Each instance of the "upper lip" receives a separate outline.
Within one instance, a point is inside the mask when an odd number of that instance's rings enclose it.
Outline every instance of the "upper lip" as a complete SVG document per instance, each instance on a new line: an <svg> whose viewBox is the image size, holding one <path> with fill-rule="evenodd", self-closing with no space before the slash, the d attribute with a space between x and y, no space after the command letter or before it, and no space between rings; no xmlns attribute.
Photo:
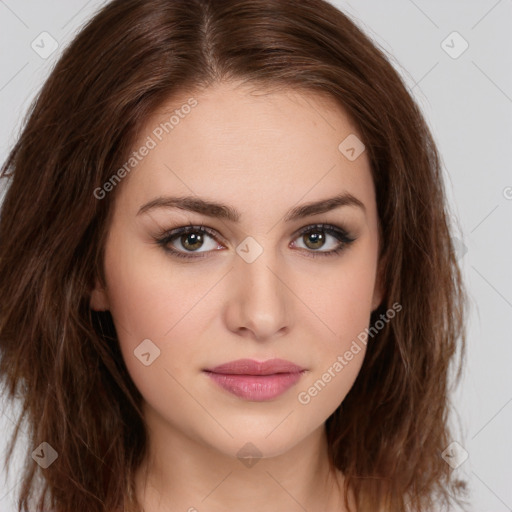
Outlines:
<svg viewBox="0 0 512 512"><path fill-rule="evenodd" d="M280 373L298 373L304 370L303 368L289 361L282 359L271 359L260 362L250 359L240 359L234 361L228 362L215 367L206 369L205 371L222 374L253 375L270 375Z"/></svg>

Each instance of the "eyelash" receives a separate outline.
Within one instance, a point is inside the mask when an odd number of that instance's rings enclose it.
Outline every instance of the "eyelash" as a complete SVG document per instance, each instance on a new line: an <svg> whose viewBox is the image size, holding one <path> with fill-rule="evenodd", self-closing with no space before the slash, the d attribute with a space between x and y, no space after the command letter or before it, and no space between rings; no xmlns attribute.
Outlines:
<svg viewBox="0 0 512 512"><path fill-rule="evenodd" d="M164 232L160 237L156 238L156 243L173 256L189 260L196 259L201 259L207 257L213 251L204 251L200 253L191 252L187 253L181 252L169 247L168 244L181 236L192 233L196 233L207 234L216 240L215 231L202 225L194 225L189 225ZM320 231L326 234L331 235L339 240L340 244L337 248L327 251L320 251L310 250L299 248L314 258L320 256L322 257L335 256L339 254L356 239L351 237L345 229L329 224L315 224L306 226L297 233L296 238L312 232Z"/></svg>

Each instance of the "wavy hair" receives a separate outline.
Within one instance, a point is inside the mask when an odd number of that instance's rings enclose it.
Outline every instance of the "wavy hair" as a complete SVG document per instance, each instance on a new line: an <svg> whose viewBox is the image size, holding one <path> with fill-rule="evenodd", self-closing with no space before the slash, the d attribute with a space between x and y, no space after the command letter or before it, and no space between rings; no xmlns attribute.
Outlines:
<svg viewBox="0 0 512 512"><path fill-rule="evenodd" d="M157 108L179 91L201 91L222 80L240 80L264 88L293 89L329 95L346 110L358 127L369 156L382 232L380 260L385 296L381 307L372 314L372 323L395 302L404 309L371 339L359 376L343 402L326 421L330 463L345 474L345 490L354 492L358 512L439 510L453 501L464 483L456 481L440 455L452 439L449 423L451 381L459 381L464 361L466 297L450 233L440 157L423 115L387 56L344 14L324 0L114 0L102 8L81 30L62 55L29 110L20 135L2 167L2 177L9 178L0 218L0 379L7 397L20 403L21 409L6 459L6 465L25 421L30 442L17 503L20 511L34 504L37 510L111 512L124 504L126 510L139 510L134 490L134 476L146 453L147 437L141 410L142 398L125 368L110 313L91 311L89 301L96 277L104 283L104 247L117 189L99 201L93 194L126 160L139 129ZM42 472L29 455L44 440L58 452L58 459Z"/></svg>

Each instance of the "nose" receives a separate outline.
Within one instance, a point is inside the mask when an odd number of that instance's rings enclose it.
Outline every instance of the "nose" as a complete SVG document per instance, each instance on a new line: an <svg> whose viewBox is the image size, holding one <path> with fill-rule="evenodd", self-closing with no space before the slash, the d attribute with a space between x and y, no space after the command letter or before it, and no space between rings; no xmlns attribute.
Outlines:
<svg viewBox="0 0 512 512"><path fill-rule="evenodd" d="M269 340L282 335L289 331L290 327L293 294L288 287L287 277L275 258L270 257L270 251L266 251L250 264L241 258L236 258L233 270L229 273L228 296L225 306L225 322L229 329L239 335L261 341Z"/></svg>

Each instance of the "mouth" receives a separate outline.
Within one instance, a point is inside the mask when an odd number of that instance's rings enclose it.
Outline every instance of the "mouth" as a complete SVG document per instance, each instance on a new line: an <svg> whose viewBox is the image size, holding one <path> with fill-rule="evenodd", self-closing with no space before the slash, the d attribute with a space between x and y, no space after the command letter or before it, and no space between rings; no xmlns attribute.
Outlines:
<svg viewBox="0 0 512 512"><path fill-rule="evenodd" d="M203 370L213 381L226 391L240 398L250 401L268 401L276 398L284 393L298 382L302 376L307 370L289 361L281 359L273 359L261 362L249 359L242 359L220 365L210 369Z"/></svg>

